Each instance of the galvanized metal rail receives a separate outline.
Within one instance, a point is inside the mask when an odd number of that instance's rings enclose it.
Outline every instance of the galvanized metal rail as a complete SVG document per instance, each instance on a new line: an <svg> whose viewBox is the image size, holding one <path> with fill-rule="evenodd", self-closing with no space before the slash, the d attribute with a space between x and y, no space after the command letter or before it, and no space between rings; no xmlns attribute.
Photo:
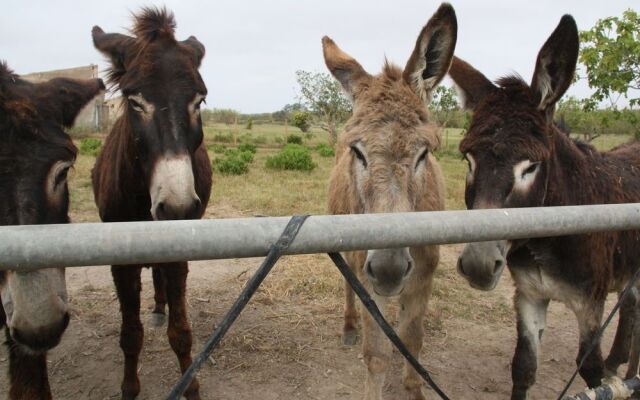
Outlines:
<svg viewBox="0 0 640 400"><path fill-rule="evenodd" d="M270 217L181 221L101 223L55 225L6 226L0 227L0 269L31 270L55 266L74 266L120 264L251 257L266 256L291 217ZM311 216L304 225L294 243L287 249L286 254L305 254L437 244L554 236L605 231L640 229L640 203L622 204L485 210L325 216Z"/></svg>

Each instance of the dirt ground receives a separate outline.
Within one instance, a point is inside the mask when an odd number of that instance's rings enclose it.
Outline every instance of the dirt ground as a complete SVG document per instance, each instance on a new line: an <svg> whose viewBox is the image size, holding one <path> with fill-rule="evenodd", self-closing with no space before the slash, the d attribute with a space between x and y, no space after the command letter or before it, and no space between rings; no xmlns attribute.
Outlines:
<svg viewBox="0 0 640 400"><path fill-rule="evenodd" d="M340 276L325 255L284 257L199 374L202 399L360 399L362 391L364 372L360 346L344 347L340 341L342 302ZM437 382L452 399L508 399L510 391L510 363L515 343L515 327L511 309L512 283L507 272L496 290L489 293L474 291L455 273L454 264L461 246L443 246L442 262L435 280L434 294L425 323L427 333L421 359ZM67 278L72 308L72 321L60 345L49 354L49 370L51 386L56 399L118 399L123 359L118 343L120 317L109 269L104 267L67 268ZM195 337L194 352L199 350L217 321L222 318L260 259L191 262L188 286L189 314ZM555 399L573 370L577 344L576 322L571 313L562 305L552 303L542 347L538 379L532 394L532 399ZM163 328L153 328L147 323L144 345L139 368L142 386L141 399L162 399L179 377L176 359L170 348ZM401 398L401 358L396 352L385 390L387 399ZM151 272L143 271L142 313L143 323L149 321L152 304ZM3 346L0 353L0 388L7 388L7 353ZM608 351L614 331L610 328L603 343ZM578 378L571 391L583 390L584 382ZM436 394L425 388L428 398L436 398ZM613 305L610 298L607 310Z"/></svg>

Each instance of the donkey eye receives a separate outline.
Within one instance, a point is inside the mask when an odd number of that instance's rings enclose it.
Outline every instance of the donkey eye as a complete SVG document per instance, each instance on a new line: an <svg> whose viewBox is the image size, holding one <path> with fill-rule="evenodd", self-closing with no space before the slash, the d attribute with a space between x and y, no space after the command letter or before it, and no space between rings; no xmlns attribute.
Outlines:
<svg viewBox="0 0 640 400"><path fill-rule="evenodd" d="M202 104L206 104L206 98L203 97L195 106L196 109L200 109L200 108Z"/></svg>
<svg viewBox="0 0 640 400"><path fill-rule="evenodd" d="M352 148L351 149L360 162L361 162L366 169L367 165L368 165L366 159L362 152L354 145L350 147Z"/></svg>
<svg viewBox="0 0 640 400"><path fill-rule="evenodd" d="M68 172L70 168L70 166L62 169L58 172L54 179L54 188L55 188L67 181Z"/></svg>
<svg viewBox="0 0 640 400"><path fill-rule="evenodd" d="M429 149L425 149L420 155L416 162L415 168L417 169L420 164L420 163L425 162L427 156L429 151L427 150Z"/></svg>
<svg viewBox="0 0 640 400"><path fill-rule="evenodd" d="M138 112L145 112L145 109L143 105L138 101L131 97L128 98L129 102L129 103L134 110Z"/></svg>
<svg viewBox="0 0 640 400"><path fill-rule="evenodd" d="M527 175L535 172L538 168L540 164L540 162L535 162L528 166L522 173L521 177L523 178Z"/></svg>

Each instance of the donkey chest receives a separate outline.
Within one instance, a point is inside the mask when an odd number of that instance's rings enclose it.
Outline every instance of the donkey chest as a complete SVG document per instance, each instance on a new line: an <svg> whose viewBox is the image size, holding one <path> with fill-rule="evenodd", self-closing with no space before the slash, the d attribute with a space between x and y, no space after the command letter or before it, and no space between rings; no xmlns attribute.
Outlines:
<svg viewBox="0 0 640 400"><path fill-rule="evenodd" d="M560 266L555 262L547 259L547 263L542 263L530 255L524 257L520 257L513 260L509 259L509 268L518 290L532 299L548 300L549 299L561 302L565 304L570 308L577 308L582 304L584 297L583 290L580 289L580 285L567 279L559 270Z"/></svg>

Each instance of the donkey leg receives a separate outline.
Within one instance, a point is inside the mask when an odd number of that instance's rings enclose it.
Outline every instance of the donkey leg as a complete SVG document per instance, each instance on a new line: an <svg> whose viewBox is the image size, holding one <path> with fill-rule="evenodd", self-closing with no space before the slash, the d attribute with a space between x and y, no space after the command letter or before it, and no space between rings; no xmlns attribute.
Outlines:
<svg viewBox="0 0 640 400"><path fill-rule="evenodd" d="M345 280L345 298L344 321L342 341L344 345L351 346L356 344L357 340L357 322L358 316L355 303L355 293L349 284Z"/></svg>
<svg viewBox="0 0 640 400"><path fill-rule="evenodd" d="M604 301L600 301L599 304L593 304L590 300L586 299L582 301L586 303L582 309L576 312L579 326L579 350L576 361L577 365L591 346L601 323L603 311ZM579 371L580 375L585 381L590 388L599 386L604 375L604 363L601 348L600 341L598 341L594 348L588 355ZM592 303L587 306L587 302Z"/></svg>
<svg viewBox="0 0 640 400"><path fill-rule="evenodd" d="M346 280L344 281L345 289L345 303L344 316L343 337L342 335L343 344L348 346L355 345L357 341L357 333L358 315L355 300L355 294L353 290ZM366 254L363 252L350 252L345 254L346 260L352 270L358 276L357 270L362 268Z"/></svg>
<svg viewBox="0 0 640 400"><path fill-rule="evenodd" d="M517 316L517 343L515 353L512 362L512 376L513 386L511 400L523 400L528 398L528 392L530 388L535 382L536 378L538 354L541 338L546 325L546 317L549 299L531 299L516 289L515 300L515 308Z"/></svg>
<svg viewBox="0 0 640 400"><path fill-rule="evenodd" d="M640 355L640 298L638 298L638 292L634 290L634 296L636 301L633 312L634 314L634 322L633 324L631 344L629 352L629 362L626 375L626 379L630 379L639 373Z"/></svg>
<svg viewBox="0 0 640 400"><path fill-rule="evenodd" d="M46 354L32 354L24 352L13 342L9 334L8 329L6 329L6 336L9 353L9 377L10 379L9 400L51 400L52 398L48 378L46 358Z"/></svg>
<svg viewBox="0 0 640 400"><path fill-rule="evenodd" d="M631 342L634 329L634 325L636 302L635 295L627 297L621 305L620 310L618 324L614 341L608 356L605 361L605 372L607 376L615 376L620 365L627 362L629 358Z"/></svg>
<svg viewBox="0 0 640 400"><path fill-rule="evenodd" d="M154 291L154 298L155 304L154 309L151 315L151 324L155 327L160 327L164 325L166 321L165 306L167 302L166 299L166 284L164 276L159 268L155 267L152 267L152 272Z"/></svg>
<svg viewBox="0 0 640 400"><path fill-rule="evenodd" d="M188 271L188 266L187 262L163 264L161 268L166 281L167 297L169 309L169 318L167 332L170 344L179 361L181 372L184 373L192 363L191 353L192 341L192 332L187 318L186 303L186 282ZM195 377L185 392L185 397L190 400L200 400L199 383Z"/></svg>
<svg viewBox="0 0 640 400"><path fill-rule="evenodd" d="M424 334L423 321L432 287L432 274L430 271L428 276L415 276L411 278L400 297L399 326L399 335L403 342L414 357L419 360L421 351L423 346L423 338ZM405 361L403 371L403 383L407 393L407 398L414 400L424 400L425 398L422 392L423 382L420 376L409 363ZM420 271L413 271L416 275Z"/></svg>
<svg viewBox="0 0 640 400"><path fill-rule="evenodd" d="M120 305L122 320L120 340L120 346L124 354L125 359L124 376L121 386L122 394L122 399L130 400L136 398L140 391L140 383L137 372L138 359L142 348L144 332L142 324L140 320L140 299L141 283L140 279L141 267L131 266L114 266L112 268L112 273Z"/></svg>
<svg viewBox="0 0 640 400"><path fill-rule="evenodd" d="M382 391L391 354L391 344L377 324L366 310L362 308L363 338L363 355L365 364L367 368L367 373L365 382L364 397L365 400L382 400ZM388 298L376 295L368 284L361 280L381 311L386 316L386 311Z"/></svg>

